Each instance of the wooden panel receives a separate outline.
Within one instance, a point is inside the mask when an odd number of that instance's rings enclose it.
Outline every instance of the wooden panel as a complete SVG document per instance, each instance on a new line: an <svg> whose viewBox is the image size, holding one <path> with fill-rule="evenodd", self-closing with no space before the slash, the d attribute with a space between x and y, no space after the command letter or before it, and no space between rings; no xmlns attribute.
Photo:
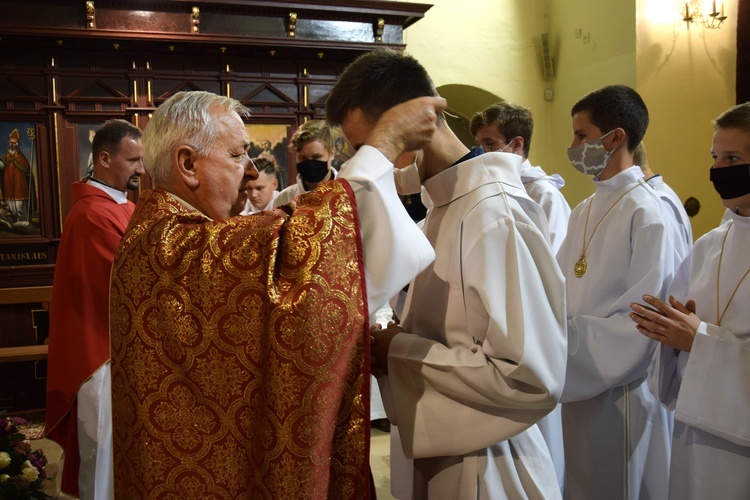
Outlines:
<svg viewBox="0 0 750 500"><path fill-rule="evenodd" d="M26 361L45 360L47 359L48 351L48 345L35 345L31 346L24 346L0 348L0 363L5 363Z"/></svg>
<svg viewBox="0 0 750 500"><path fill-rule="evenodd" d="M254 19L250 26L235 29L227 26L222 34L217 25L215 33L191 32L189 23L166 22L168 18L191 20L189 3L176 0L153 1L147 6L107 0L95 2L99 23L88 29L83 21L71 23L73 11L83 19L82 3L71 0L32 0L23 4L0 0L0 63L7 72L0 76L0 119L38 122L40 227L37 241L49 243L50 263L54 262L54 250L71 203L69 184L81 178L80 163L83 154L78 131L117 116L143 127L153 108L180 90L204 90L239 98L253 109L252 123L282 123L294 128L311 117L322 117L325 98L344 67L357 55L386 44L374 43L370 26L380 18L400 29L419 18L430 6L382 1L342 1L333 6L311 2L231 0L196 3L204 17ZM290 12L296 12L300 31L279 33L277 22L287 23ZM165 19L135 22L143 8ZM322 29L333 26L356 26L357 36L345 35L346 30ZM26 15L21 12L55 12L53 16ZM0 238L0 245L18 240Z"/></svg>
<svg viewBox="0 0 750 500"><path fill-rule="evenodd" d="M38 286L36 287L20 287L0 289L0 304L43 303L49 303L51 300L52 290L52 286Z"/></svg>
<svg viewBox="0 0 750 500"><path fill-rule="evenodd" d="M0 121L22 123L31 130L36 126L38 203L37 233L0 235L0 255L47 254L47 261L7 262L0 269L0 379L12 381L0 386L0 408L19 410L44 407L44 380L39 378L44 346L29 346L43 341L32 321L32 311L49 303L56 255L64 219L71 205L70 184L80 178L81 158L88 154L80 133L109 118L123 118L143 129L155 107L179 90L204 90L237 98L254 110L249 125L278 125L290 135L304 120L323 117L326 96L347 64L360 54L382 47L403 50L403 29L424 16L430 5L386 0L339 0L332 2L292 0L153 0L146 1L96 0L94 19L87 20L84 0L0 0ZM288 176L294 179L293 159L287 155ZM376 35L378 20L383 19L382 41ZM289 25L290 13L296 13L297 24ZM151 180L146 178L139 189L150 188ZM191 14L194 6L200 9L196 18Z"/></svg>

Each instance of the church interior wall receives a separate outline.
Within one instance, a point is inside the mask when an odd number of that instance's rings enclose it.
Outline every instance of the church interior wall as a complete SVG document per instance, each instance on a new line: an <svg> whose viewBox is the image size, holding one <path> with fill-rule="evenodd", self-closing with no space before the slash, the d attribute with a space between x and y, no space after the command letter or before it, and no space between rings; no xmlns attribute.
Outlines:
<svg viewBox="0 0 750 500"><path fill-rule="evenodd" d="M620 83L635 87L643 96L651 111L651 125L645 139L652 168L662 174L682 199L696 197L703 208L692 221L695 238L718 225L723 209L708 179L712 119L735 103L737 0L728 0L724 6L728 20L720 30L709 30L695 23L688 28L681 20L673 0L633 0L625 2L561 0L472 0L431 0L432 7L394 0L380 4L402 3L398 16L385 18L384 40L396 48L403 46L426 67L461 125L476 112L502 98L532 108L536 124L530 159L550 173L560 173L568 183L562 191L573 207L593 191L593 183L570 167L565 150L571 141L570 108L583 94L607 84ZM33 265L4 267L0 275L0 287L51 286L55 249L68 204L64 188L78 176L78 142L77 126L115 116L133 120L143 128L151 110L172 91L206 85L221 91L232 88L234 96L253 104L257 123L288 125L291 130L306 119L322 116L326 93L348 60L371 47L378 28L377 16L363 20L354 0L346 13L333 13L321 2L316 13L325 23L356 22L368 40L306 43L292 40L293 57L285 59L274 50L240 43L242 35L213 35L210 42L198 45L175 43L182 56L176 63L167 39L156 44L145 35L120 46L104 38L70 51L71 39L48 40L49 45L24 52L5 51L1 57L5 73L0 79L0 107L0 122L25 125L18 130L37 142L35 165L40 169L39 195L45 208L37 221L37 234L11 236L2 247L8 255L40 257ZM19 305L0 305L0 346L20 345L6 334L21 325L14 315ZM544 79L541 34L548 34L554 70L552 77ZM0 41L6 46L29 35L19 27L9 26ZM23 329L35 343L39 342L25 310ZM273 24L284 38L291 24L280 17ZM182 67L189 52L193 61L211 71ZM209 13L215 2L206 3L205 29L211 26ZM106 45L107 57L97 62L91 50L102 53ZM49 300L47 296L29 307L38 309ZM16 9L16 2L0 1L4 8ZM471 146L471 135L462 129L462 139ZM230 41L229 52L220 51L226 39ZM273 44L275 31L262 38ZM187 12L179 18L185 24L191 21ZM240 0L223 0L228 4L245 5ZM23 251L30 242L36 245L33 252ZM73 1L54 3L60 10ZM84 24L85 11L74 22ZM161 0L167 4L183 4L172 0ZM412 15L420 22L405 22Z"/></svg>
<svg viewBox="0 0 750 500"><path fill-rule="evenodd" d="M583 4L576 0L477 0L467 9L464 0L437 0L422 20L405 31L406 52L420 60L449 100L449 107L466 119L487 105L493 95L528 106L534 113L535 127L530 159L550 173L559 173L567 180L563 192L573 207L593 192L593 184L570 166L565 152L571 141L570 108L584 94L605 85L619 83L637 88L650 108L651 122L645 141L652 169L663 176L684 202L689 197L697 198L702 208L692 220L695 239L718 225L723 209L708 179L712 130L711 120L735 103L737 0L723 2L728 19L720 29L711 30L693 22L688 30L673 0L636 0L621 2L597 0ZM554 64L554 78L545 81L541 68L540 35L548 32ZM545 100L546 89L552 90L552 100Z"/></svg>

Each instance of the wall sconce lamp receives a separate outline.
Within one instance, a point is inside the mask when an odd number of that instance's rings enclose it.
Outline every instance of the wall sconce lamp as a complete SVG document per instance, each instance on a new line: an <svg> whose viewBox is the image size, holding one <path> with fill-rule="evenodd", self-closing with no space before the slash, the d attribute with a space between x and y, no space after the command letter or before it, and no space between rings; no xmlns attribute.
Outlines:
<svg viewBox="0 0 750 500"><path fill-rule="evenodd" d="M720 3L720 10L717 10L716 0L712 0L712 7L711 12L704 13L702 7L702 1L684 1L684 8L681 6L682 14L682 20L686 23L688 30L691 23L698 21L707 29L718 29L727 18L724 13L724 3ZM691 10L692 3L692 12Z"/></svg>

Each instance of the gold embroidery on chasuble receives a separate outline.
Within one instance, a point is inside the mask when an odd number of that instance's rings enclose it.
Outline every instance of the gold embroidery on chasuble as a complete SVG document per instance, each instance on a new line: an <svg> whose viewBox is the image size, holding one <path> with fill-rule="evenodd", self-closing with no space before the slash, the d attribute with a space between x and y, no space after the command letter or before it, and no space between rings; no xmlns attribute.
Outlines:
<svg viewBox="0 0 750 500"><path fill-rule="evenodd" d="M216 222L186 208L164 191L143 193L115 261L111 292L112 358L115 492L118 498L212 499L367 498L369 490L369 345L366 333L366 298L354 196L345 181L333 181L299 198L291 217L280 211Z"/></svg>

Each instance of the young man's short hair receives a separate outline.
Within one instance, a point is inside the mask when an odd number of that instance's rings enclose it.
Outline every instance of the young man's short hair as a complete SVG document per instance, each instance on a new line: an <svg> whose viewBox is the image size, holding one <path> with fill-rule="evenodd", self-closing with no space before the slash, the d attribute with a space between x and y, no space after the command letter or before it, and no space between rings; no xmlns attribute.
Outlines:
<svg viewBox="0 0 750 500"><path fill-rule="evenodd" d="M266 158L256 157L251 159L259 173L264 173L271 177L276 178L280 168L276 166L273 162Z"/></svg>
<svg viewBox="0 0 750 500"><path fill-rule="evenodd" d="M739 129L745 132L750 132L750 102L746 102L735 106L722 113L722 114L713 121L715 129L726 129L728 128Z"/></svg>
<svg viewBox="0 0 750 500"><path fill-rule="evenodd" d="M643 138L649 123L649 115L646 105L638 93L633 89L624 85L610 85L592 92L581 98L572 108L571 116L581 112L587 112L591 122L605 134L616 128L621 128L626 132L628 139L627 148L629 152L633 152Z"/></svg>
<svg viewBox="0 0 750 500"><path fill-rule="evenodd" d="M360 109L367 121L374 123L387 110L399 104L415 98L438 95L433 83L423 66L413 57L388 49L379 49L360 56L347 67L331 92L326 105L326 119L332 126L340 126L350 111Z"/></svg>
<svg viewBox="0 0 750 500"><path fill-rule="evenodd" d="M334 141L332 132L328 124L322 120L311 120L304 123L296 130L291 139L291 146L297 152L301 150L305 144L315 139L325 146L327 152L334 149Z"/></svg>
<svg viewBox="0 0 750 500"><path fill-rule="evenodd" d="M531 140L533 132L533 118L530 110L522 106L505 101L501 101L488 107L482 111L474 115L470 121L470 128L472 135L476 135L480 128L491 126L495 126L500 133L510 142L515 137L521 137L524 141L524 156L528 157L530 149Z"/></svg>

